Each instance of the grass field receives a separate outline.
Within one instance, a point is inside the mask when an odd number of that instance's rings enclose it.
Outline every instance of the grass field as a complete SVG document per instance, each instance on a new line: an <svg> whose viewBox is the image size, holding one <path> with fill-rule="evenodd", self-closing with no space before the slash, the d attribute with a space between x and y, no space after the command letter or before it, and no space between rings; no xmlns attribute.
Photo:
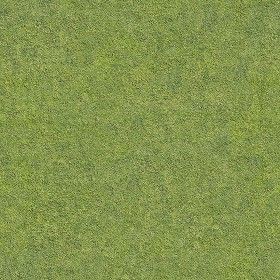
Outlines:
<svg viewBox="0 0 280 280"><path fill-rule="evenodd" d="M7 280L64 280L280 280L280 275L280 42L280 1L266 0L125 0L0 0L0 279Z"/></svg>

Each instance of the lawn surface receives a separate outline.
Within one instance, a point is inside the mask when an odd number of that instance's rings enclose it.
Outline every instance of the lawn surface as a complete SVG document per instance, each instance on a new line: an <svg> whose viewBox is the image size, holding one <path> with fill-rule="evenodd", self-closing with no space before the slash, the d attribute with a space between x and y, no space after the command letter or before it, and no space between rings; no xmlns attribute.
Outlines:
<svg viewBox="0 0 280 280"><path fill-rule="evenodd" d="M80 280L280 280L280 274L280 2L271 0L172 0L21 0L1 0L0 5L0 280Z"/></svg>

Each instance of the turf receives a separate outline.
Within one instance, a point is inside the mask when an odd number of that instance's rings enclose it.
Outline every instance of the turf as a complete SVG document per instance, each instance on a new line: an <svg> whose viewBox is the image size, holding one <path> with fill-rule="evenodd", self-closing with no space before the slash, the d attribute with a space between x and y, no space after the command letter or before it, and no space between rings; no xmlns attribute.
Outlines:
<svg viewBox="0 0 280 280"><path fill-rule="evenodd" d="M24 279L169 280L280 280L280 171L279 128L280 116L280 1L258 0L172 0L78 0L0 0L0 280Z"/></svg>

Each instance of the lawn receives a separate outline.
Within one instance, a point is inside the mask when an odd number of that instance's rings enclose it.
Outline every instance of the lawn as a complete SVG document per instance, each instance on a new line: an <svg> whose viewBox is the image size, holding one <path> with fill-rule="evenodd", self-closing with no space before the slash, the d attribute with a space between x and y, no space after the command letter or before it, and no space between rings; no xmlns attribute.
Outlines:
<svg viewBox="0 0 280 280"><path fill-rule="evenodd" d="M274 0L45 0L1 0L0 5L0 279L9 280L276 280L280 278L280 2Z"/></svg>

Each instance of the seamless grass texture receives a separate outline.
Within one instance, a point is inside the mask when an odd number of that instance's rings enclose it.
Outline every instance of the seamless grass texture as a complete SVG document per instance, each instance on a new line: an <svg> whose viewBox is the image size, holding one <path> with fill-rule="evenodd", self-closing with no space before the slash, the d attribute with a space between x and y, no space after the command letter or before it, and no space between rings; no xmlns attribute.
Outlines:
<svg viewBox="0 0 280 280"><path fill-rule="evenodd" d="M280 119L280 1L238 0L231 1L185 0L102 0L1 0L0 5L0 280L27 279L166 280L280 280L280 208L279 179L280 159L279 155Z"/></svg>

